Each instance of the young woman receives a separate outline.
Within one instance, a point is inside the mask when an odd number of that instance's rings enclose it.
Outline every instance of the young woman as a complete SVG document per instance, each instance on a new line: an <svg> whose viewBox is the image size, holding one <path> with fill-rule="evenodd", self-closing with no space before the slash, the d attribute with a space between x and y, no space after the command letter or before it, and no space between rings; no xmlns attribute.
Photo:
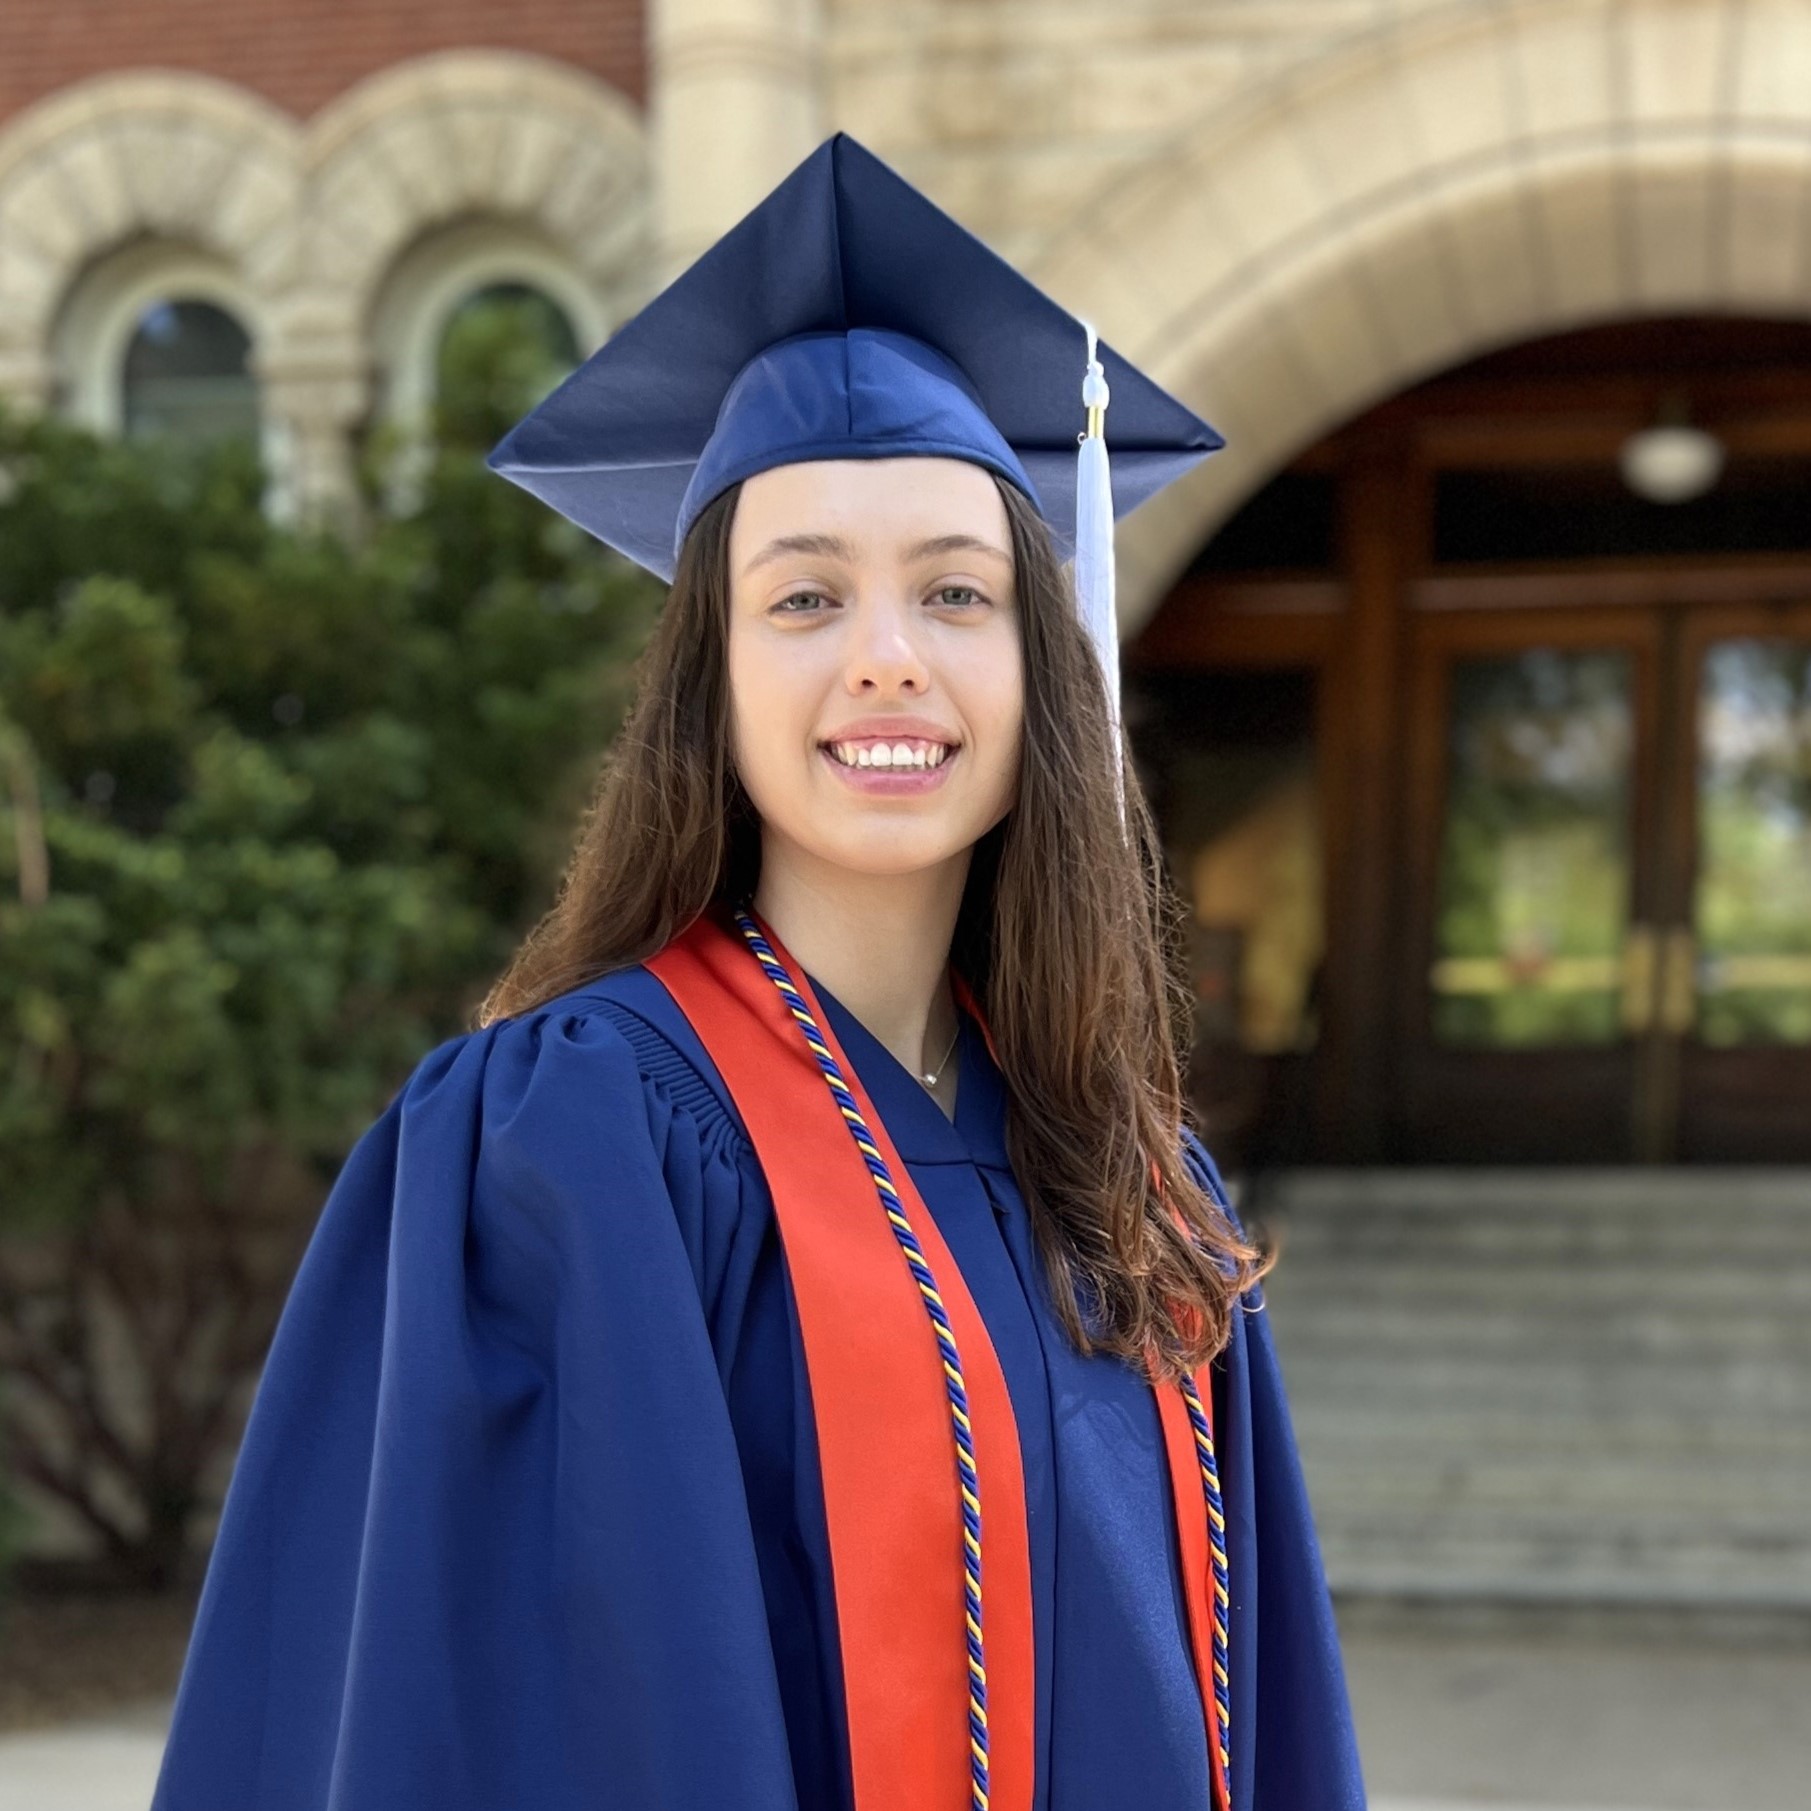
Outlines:
<svg viewBox="0 0 1811 1811"><path fill-rule="evenodd" d="M1262 1269L1183 1113L1176 1046L1187 1002L1171 966L1174 902L1047 513L1062 468L1003 429L1019 377L994 368L1077 326L853 142L839 136L611 342L492 457L601 535L672 578L671 596L557 903L493 991L479 1028L430 1055L347 1162L292 1290L246 1434L198 1615L154 1809L798 1811L1343 1811L1364 1802L1333 1624L1258 1283ZM1202 424L1122 365L1113 386L1167 431L1121 464L1132 497L1199 457ZM704 371L701 418L598 444L649 419L649 351L676 325ZM831 238L837 295L745 317ZM929 271L993 315L975 340L937 303L910 308ZM727 312L742 324L712 355L694 329Z"/></svg>

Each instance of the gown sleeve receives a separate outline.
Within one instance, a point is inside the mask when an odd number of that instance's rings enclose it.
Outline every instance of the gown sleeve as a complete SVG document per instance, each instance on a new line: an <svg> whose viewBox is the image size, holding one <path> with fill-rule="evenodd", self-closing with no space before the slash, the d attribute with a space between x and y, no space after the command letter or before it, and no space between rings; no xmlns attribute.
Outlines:
<svg viewBox="0 0 1811 1811"><path fill-rule="evenodd" d="M1235 1811L1364 1811L1366 1797L1334 1613L1261 1283L1246 1293L1219 1370L1216 1417L1228 1538L1232 1764ZM1238 1225L1239 1221L1214 1161L1190 1130L1184 1134L1185 1153L1196 1178Z"/></svg>
<svg viewBox="0 0 1811 1811"><path fill-rule="evenodd" d="M710 1328L711 1303L735 1267L737 1197L747 1171L705 1146L696 1123L649 1078L607 1012L577 1009L500 1023L433 1052L352 1153L328 1199L286 1300L235 1465L185 1662L152 1811L699 1811L731 1804L753 1811L796 1811L796 1796L745 1488Z"/></svg>

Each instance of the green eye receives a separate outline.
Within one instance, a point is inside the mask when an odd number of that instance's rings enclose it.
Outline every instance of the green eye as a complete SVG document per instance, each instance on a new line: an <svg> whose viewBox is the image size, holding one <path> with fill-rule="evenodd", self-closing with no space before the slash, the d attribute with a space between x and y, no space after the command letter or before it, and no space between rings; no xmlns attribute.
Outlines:
<svg viewBox="0 0 1811 1811"><path fill-rule="evenodd" d="M774 607L777 612L788 614L803 614L814 613L809 610L795 610L789 607L801 600L810 600L823 601L825 594L810 592L800 592L792 594L780 600Z"/></svg>

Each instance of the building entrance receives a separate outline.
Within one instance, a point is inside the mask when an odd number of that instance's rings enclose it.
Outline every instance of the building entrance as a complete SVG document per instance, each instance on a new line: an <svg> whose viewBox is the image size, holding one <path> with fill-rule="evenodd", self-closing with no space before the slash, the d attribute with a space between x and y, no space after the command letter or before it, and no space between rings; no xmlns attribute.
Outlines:
<svg viewBox="0 0 1811 1811"><path fill-rule="evenodd" d="M1748 1162L1811 1161L1811 337L1807 326L1727 320L1625 323L1495 354L1384 403L1300 455L1217 534L1126 653L1127 717L1192 922L1190 954L1198 995L1195 1100L1222 1145L1248 1164ZM1681 427L1714 444L1719 464L1689 498L1643 492L1635 450L1678 452Z"/></svg>

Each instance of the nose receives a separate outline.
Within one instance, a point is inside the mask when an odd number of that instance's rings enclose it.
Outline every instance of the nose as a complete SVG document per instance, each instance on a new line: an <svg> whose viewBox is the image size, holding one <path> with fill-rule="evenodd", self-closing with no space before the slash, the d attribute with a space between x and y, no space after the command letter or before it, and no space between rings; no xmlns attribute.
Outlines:
<svg viewBox="0 0 1811 1811"><path fill-rule="evenodd" d="M910 597L893 589L867 593L853 612L845 672L846 689L853 695L926 690L931 680L922 643L922 625Z"/></svg>

